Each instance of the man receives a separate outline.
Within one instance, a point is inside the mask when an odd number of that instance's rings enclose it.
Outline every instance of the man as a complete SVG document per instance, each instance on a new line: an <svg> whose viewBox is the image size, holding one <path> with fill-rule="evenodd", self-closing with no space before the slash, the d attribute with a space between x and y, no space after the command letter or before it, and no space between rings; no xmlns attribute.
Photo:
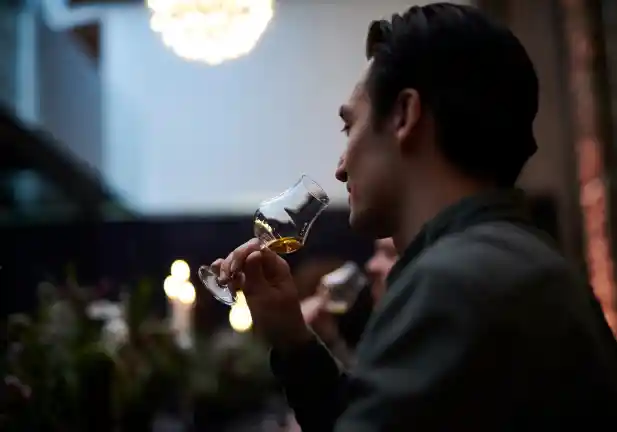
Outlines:
<svg viewBox="0 0 617 432"><path fill-rule="evenodd" d="M474 8L443 3L410 8L405 14L371 24L367 38L368 69L341 112L348 144L335 175L349 188L352 227L379 238L392 237L400 258L388 277L387 290L374 312L356 352L356 366L347 374L341 374L326 350L305 327L287 263L252 240L218 263L223 281L241 282L256 326L272 345L272 369L285 388L287 397L304 432L447 431L561 430L573 426L594 430L605 429L617 416L617 351L614 340L595 299L584 281L524 215L522 195L513 186L526 161L537 150L531 127L538 108L538 80L525 49L510 31L495 23Z"/></svg>

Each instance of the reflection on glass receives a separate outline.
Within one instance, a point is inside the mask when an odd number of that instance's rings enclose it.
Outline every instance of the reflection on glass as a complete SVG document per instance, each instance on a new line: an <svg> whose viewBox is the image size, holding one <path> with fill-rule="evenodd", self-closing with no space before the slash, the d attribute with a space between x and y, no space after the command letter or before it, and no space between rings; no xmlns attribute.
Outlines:
<svg viewBox="0 0 617 432"><path fill-rule="evenodd" d="M304 174L296 184L281 194L261 204L255 214L254 219L254 236L259 239L263 246L279 254L290 254L301 248L304 244L312 224L329 203L329 197L318 184ZM206 288L221 302L228 305L233 305L236 301L236 295L228 286L219 284L215 273L207 265L199 268L199 276Z"/></svg>

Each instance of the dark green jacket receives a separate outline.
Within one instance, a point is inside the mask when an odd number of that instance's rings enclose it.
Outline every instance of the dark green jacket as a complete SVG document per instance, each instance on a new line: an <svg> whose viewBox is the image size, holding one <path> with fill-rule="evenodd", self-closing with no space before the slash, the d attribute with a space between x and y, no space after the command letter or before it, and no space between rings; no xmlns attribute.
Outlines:
<svg viewBox="0 0 617 432"><path fill-rule="evenodd" d="M589 430L617 429L617 344L587 283L550 243L524 216L521 192L500 191L469 198L445 211L428 224L407 249L389 276L387 293L376 307L357 350L357 365L346 374L340 371L326 349L316 340L285 354L272 352L272 370L285 388L288 400L304 432L447 431L556 431L568 427Z"/></svg>

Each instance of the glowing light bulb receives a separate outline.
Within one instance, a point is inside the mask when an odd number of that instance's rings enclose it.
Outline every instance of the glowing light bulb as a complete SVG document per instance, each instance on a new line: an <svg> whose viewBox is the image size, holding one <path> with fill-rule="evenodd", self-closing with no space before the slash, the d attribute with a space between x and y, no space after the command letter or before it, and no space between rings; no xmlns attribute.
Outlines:
<svg viewBox="0 0 617 432"><path fill-rule="evenodd" d="M194 303L196 296L195 289L191 282L185 281L179 285L179 289L177 297L180 302L186 304L190 304Z"/></svg>
<svg viewBox="0 0 617 432"><path fill-rule="evenodd" d="M171 268L171 276L175 278L180 281L187 281L190 277L190 268L188 264L183 260L177 260L172 263Z"/></svg>
<svg viewBox="0 0 617 432"><path fill-rule="evenodd" d="M251 329L253 323L250 311L245 298L242 292L237 292L237 299L236 303L232 306L229 315L229 322L233 330L239 333L245 332Z"/></svg>
<svg viewBox="0 0 617 432"><path fill-rule="evenodd" d="M248 307L247 305L246 298L242 291L237 291L236 294L236 305L243 305Z"/></svg>
<svg viewBox="0 0 617 432"><path fill-rule="evenodd" d="M169 276L165 278L163 285L164 291L167 297L171 299L174 299L178 297L180 287L181 283L178 279L173 276Z"/></svg>
<svg viewBox="0 0 617 432"><path fill-rule="evenodd" d="M258 43L274 15L274 0L146 0L147 6L150 10L152 19L150 24L153 31L160 34L166 44L179 56L186 59L200 61L213 65L248 54Z"/></svg>

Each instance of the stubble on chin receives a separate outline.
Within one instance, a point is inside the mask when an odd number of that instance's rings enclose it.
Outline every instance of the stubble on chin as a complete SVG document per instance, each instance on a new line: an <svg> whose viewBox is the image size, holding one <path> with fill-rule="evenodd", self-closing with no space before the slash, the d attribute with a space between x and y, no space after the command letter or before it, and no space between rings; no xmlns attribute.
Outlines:
<svg viewBox="0 0 617 432"><path fill-rule="evenodd" d="M358 208L354 209L350 209L349 224L352 230L358 233L363 234L370 234L372 230L370 228L371 225L370 220L366 215L366 213L361 211Z"/></svg>
<svg viewBox="0 0 617 432"><path fill-rule="evenodd" d="M377 212L368 210L353 209L350 211L349 222L350 226L353 231L363 235L365 235L373 239L380 239L390 237L391 233L390 225L385 217Z"/></svg>

